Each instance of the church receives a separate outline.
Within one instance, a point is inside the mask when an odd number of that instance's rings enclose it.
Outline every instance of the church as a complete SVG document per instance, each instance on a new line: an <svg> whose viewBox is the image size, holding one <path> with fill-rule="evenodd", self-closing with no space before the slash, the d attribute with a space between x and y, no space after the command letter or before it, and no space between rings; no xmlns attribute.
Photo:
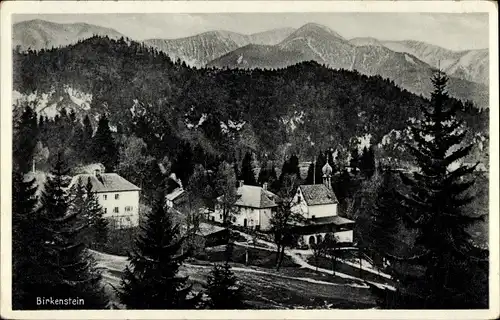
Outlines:
<svg viewBox="0 0 500 320"><path fill-rule="evenodd" d="M295 225L294 232L300 235L299 242L309 246L319 243L326 239L333 237L339 243L343 243L348 245L353 243L353 233L354 221L345 218L338 215L338 201L335 194L332 189L332 176L333 168L327 163L322 167L323 180L322 184L300 185L297 190L292 202L292 210L296 213L300 213L304 219L299 223Z"/></svg>

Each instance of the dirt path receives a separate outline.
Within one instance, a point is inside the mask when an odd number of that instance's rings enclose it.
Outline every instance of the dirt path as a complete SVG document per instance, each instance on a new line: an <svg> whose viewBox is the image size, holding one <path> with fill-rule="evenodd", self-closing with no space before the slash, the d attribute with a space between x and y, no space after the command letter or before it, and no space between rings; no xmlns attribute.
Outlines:
<svg viewBox="0 0 500 320"><path fill-rule="evenodd" d="M302 257L297 251L289 249L285 249L285 254L291 258L295 263L303 268L314 270L324 273L350 280L360 281L363 283L370 283L381 288L386 288L391 290L395 290L394 287L385 283L381 283L372 281L368 281L364 279L339 272L317 267L310 264L305 260ZM276 246L274 243L260 239L256 239L256 243L260 243L265 245L265 247L259 247L259 249L270 251L276 250ZM240 231L236 231L248 241L253 242L253 237L245 233ZM249 247L254 247L248 243L240 242L235 242L235 244L242 246ZM370 272L373 270L369 270ZM368 287L368 285L365 286Z"/></svg>
<svg viewBox="0 0 500 320"><path fill-rule="evenodd" d="M303 277L293 277L251 268L235 266L233 270L235 274L242 283L247 301L253 308L274 309L305 308L373 308L375 304L370 292L364 285L350 284L345 285ZM99 265L104 270L103 277L107 285L106 290L115 302L117 296L111 286L119 287L121 274L127 263L127 257L117 256L92 251ZM188 275L196 290L201 290L211 266L207 265L197 265L186 263L180 269L181 275Z"/></svg>

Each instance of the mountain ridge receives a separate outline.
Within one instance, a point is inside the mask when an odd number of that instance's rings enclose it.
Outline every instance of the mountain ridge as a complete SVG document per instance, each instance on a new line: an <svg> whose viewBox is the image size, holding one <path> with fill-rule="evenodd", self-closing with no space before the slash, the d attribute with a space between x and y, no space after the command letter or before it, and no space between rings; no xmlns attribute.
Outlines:
<svg viewBox="0 0 500 320"><path fill-rule="evenodd" d="M329 28L317 23L308 23L299 28L279 28L251 34L245 34L222 30L209 31L188 37L172 39L145 39L144 44L165 52L174 60L179 59L194 67L213 66L215 60L250 44L279 46L286 60L295 63L309 59L337 68L352 69L356 47L384 47L396 52L408 53L434 68L442 67L445 72L452 77L485 85L489 84L489 55L486 49L474 50L454 51L420 41L410 40L400 41L380 40L368 37L356 38L348 40ZM14 23L13 46L23 50L29 48L37 50L68 45L96 34L117 38L125 36L115 30L85 23L61 24L38 19ZM290 64L277 61L278 52L269 48L264 51L272 52L274 64L266 64L266 68L279 68ZM254 58L257 53L254 47L250 47ZM321 44L325 38L329 45ZM252 63L246 59L249 69ZM400 82L397 78L391 77L393 81ZM291 57L294 52L298 57ZM318 43L317 38L323 38Z"/></svg>
<svg viewBox="0 0 500 320"><path fill-rule="evenodd" d="M309 24L297 30L272 49L260 50L248 47L239 48L223 56L208 63L207 67L226 68L245 68L254 69L258 68L273 69L280 68L304 61L313 60L319 63L335 69L355 70L366 75L378 75L391 80L396 84L409 91L428 97L432 89L431 77L437 69L431 66L414 55L404 52L396 52L382 45L365 45L373 42L373 40L365 41L362 46L356 45L333 32L329 32L323 27L313 24ZM489 102L487 87L478 83L451 76L450 83L450 93L455 97L462 100L473 100L480 107L487 107ZM459 64L456 70L463 70ZM282 56L281 60L276 58Z"/></svg>
<svg viewBox="0 0 500 320"><path fill-rule="evenodd" d="M107 36L111 38L116 38L125 37L124 35L112 28L108 28L86 23L59 23L38 19L34 19L15 23L13 26L12 43L12 47L22 50L35 50L48 49L52 47L58 47L65 46L76 43L77 41L87 39L95 35Z"/></svg>

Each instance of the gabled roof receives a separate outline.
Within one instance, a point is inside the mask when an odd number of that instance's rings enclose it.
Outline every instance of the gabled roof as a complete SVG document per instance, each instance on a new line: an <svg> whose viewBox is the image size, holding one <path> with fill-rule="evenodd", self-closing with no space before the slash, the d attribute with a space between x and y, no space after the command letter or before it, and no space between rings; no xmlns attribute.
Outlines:
<svg viewBox="0 0 500 320"><path fill-rule="evenodd" d="M199 224L199 230L195 233L197 234L205 236L225 230L227 230L225 228L218 226L205 223L204 224L203 222Z"/></svg>
<svg viewBox="0 0 500 320"><path fill-rule="evenodd" d="M81 174L74 176L70 186L71 187L79 183L85 186L88 183L89 177L92 185L92 191L101 193L104 192L134 191L140 191L141 189L116 173L102 173L97 176L94 174Z"/></svg>
<svg viewBox="0 0 500 320"><path fill-rule="evenodd" d="M337 216L332 216L320 217L308 220L307 223L312 224L317 224L319 225L332 223L336 225L344 225L353 224L356 222L355 221L336 215Z"/></svg>
<svg viewBox="0 0 500 320"><path fill-rule="evenodd" d="M278 206L275 201L278 198L275 194L269 191L265 190L261 187L257 186L243 185L237 189L237 194L239 195L239 199L235 203L236 206L239 206L255 208L270 208ZM220 199L221 197L217 198Z"/></svg>
<svg viewBox="0 0 500 320"><path fill-rule="evenodd" d="M173 201L180 196L184 194L184 192L185 192L183 188L176 188L170 193L166 195L167 200Z"/></svg>
<svg viewBox="0 0 500 320"><path fill-rule="evenodd" d="M328 188L323 184L315 184L313 185L300 185L299 187L302 192L304 199L308 205L317 205L332 204L339 203L333 191L329 188Z"/></svg>
<svg viewBox="0 0 500 320"><path fill-rule="evenodd" d="M263 189L263 188L256 186L243 185L237 189L237 194L241 197L236 201L235 205L256 208L265 208L276 207L277 205L274 200L276 196L272 193Z"/></svg>

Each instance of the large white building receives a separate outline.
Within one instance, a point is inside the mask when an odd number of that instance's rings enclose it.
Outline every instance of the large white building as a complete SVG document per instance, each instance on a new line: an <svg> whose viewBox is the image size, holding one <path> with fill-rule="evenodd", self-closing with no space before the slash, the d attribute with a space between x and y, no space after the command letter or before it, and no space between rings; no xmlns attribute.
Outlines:
<svg viewBox="0 0 500 320"><path fill-rule="evenodd" d="M277 207L276 201L276 195L267 190L267 183L263 187L246 185L245 186L241 181L237 191L238 198L233 207L234 214L231 215L231 223L234 225L258 229L261 230L269 230L271 226L270 220ZM214 212L210 213L209 219L218 222L222 223L224 218L222 205L220 204L221 198L219 196Z"/></svg>
<svg viewBox="0 0 500 320"><path fill-rule="evenodd" d="M78 174L72 178L71 187L79 183L86 186L89 180L92 185L92 191L96 193L98 200L104 211L103 217L109 219L112 225L118 228L125 228L139 225L139 204L140 188L125 179L116 173L102 173L97 169L91 174Z"/></svg>

